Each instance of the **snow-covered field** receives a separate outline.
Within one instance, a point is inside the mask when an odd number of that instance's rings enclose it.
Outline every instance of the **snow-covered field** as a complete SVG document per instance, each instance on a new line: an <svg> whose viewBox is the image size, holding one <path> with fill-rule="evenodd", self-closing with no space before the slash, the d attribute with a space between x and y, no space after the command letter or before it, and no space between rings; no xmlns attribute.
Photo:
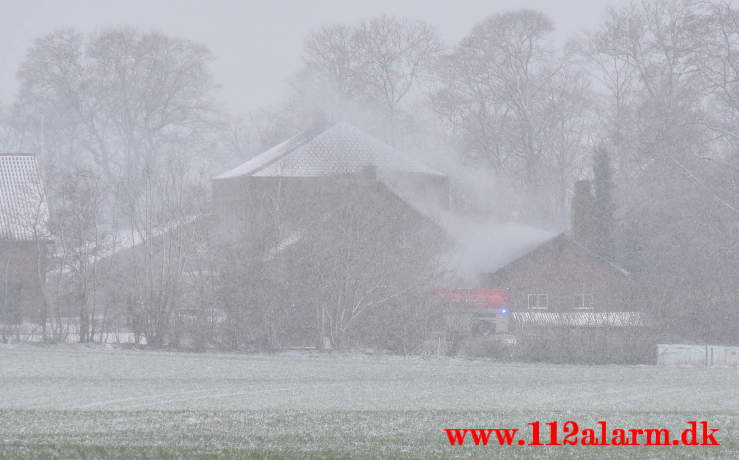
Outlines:
<svg viewBox="0 0 739 460"><path fill-rule="evenodd" d="M687 420L708 420L719 429L720 447L664 448L630 448L630 455L671 458L676 455L739 458L739 368L666 368L642 366L563 366L532 364L504 364L456 359L429 360L380 357L307 354L253 355L231 354L193 354L63 346L4 345L0 347L0 456L61 457L178 457L196 454L218 454L229 457L312 458L376 457L417 458L464 456L579 456L583 458L624 453L606 448L545 447L448 447L442 428L476 426L525 428L528 421L574 420L584 427L601 420L627 428L656 427L682 428Z"/></svg>

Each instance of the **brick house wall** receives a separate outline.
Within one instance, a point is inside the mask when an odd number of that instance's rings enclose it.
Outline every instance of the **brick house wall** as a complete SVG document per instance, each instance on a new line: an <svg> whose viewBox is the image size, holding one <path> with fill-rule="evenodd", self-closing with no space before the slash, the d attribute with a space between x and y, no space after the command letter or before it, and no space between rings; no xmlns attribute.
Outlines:
<svg viewBox="0 0 739 460"><path fill-rule="evenodd" d="M44 282L43 277L46 271L47 255L46 243L29 241L0 241L0 323L11 324L24 320L37 321L42 318L45 306L45 301L42 287Z"/></svg>
<svg viewBox="0 0 739 460"><path fill-rule="evenodd" d="M511 311L544 311L555 312L578 311L639 311L643 309L638 297L638 286L628 273L599 257L584 247L564 235L560 235L531 252L493 273L482 275L482 287L506 289L509 297L509 307Z"/></svg>
<svg viewBox="0 0 739 460"><path fill-rule="evenodd" d="M407 267L404 273L412 280L414 270L424 270L448 240L443 231L389 189L385 184L365 171L360 173L313 177L238 177L213 181L213 198L220 231L237 239L239 245L254 242L256 247L282 247L266 268L273 278L263 282L274 283L271 297L261 301L271 303L274 309L286 315L285 329L281 334L281 343L291 346L322 346L319 340L322 320L320 305L325 298L324 286L316 283L314 273L323 260L334 259L337 255L332 248L332 239L357 238L355 250L378 249L360 260L363 265L352 267L360 272L369 271L369 276L374 276L379 264L387 264L389 271L400 266ZM427 186L441 188L440 196L444 196L445 181L431 176ZM295 232L301 236L296 244L281 244ZM288 290L279 280L283 278L292 280ZM374 234L366 231L372 225L382 230Z"/></svg>
<svg viewBox="0 0 739 460"><path fill-rule="evenodd" d="M46 269L47 243L50 239L47 226L49 213L35 156L30 154L0 154L0 323L16 323L22 321L37 321L44 317L45 303L43 293L44 276Z"/></svg>

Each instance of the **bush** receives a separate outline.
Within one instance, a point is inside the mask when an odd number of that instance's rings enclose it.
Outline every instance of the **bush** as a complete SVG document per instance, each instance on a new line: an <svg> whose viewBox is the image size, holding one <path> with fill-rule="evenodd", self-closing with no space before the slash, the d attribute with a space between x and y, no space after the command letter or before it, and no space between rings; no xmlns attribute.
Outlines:
<svg viewBox="0 0 739 460"><path fill-rule="evenodd" d="M541 361L557 363L598 364L652 364L656 362L656 338L651 330L644 328L621 328L615 327L593 328L576 328L543 328L520 335L515 350L514 359L529 361Z"/></svg>

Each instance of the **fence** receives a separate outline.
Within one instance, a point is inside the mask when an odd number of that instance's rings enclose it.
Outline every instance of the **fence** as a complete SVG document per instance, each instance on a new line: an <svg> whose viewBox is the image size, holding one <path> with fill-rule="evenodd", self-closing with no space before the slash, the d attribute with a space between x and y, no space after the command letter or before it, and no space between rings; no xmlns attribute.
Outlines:
<svg viewBox="0 0 739 460"><path fill-rule="evenodd" d="M41 325L35 323L5 324L0 323L0 343L29 343L47 341L66 343L79 343L79 320L75 318L58 318L51 322L47 323L45 334ZM135 334L128 329L111 327L104 330L96 330L92 339L95 343L118 344L136 344ZM138 343L146 344L145 338L141 336Z"/></svg>
<svg viewBox="0 0 739 460"><path fill-rule="evenodd" d="M739 346L705 345L659 344L657 349L658 357L658 365L667 366L696 366L709 367L714 366L739 367Z"/></svg>

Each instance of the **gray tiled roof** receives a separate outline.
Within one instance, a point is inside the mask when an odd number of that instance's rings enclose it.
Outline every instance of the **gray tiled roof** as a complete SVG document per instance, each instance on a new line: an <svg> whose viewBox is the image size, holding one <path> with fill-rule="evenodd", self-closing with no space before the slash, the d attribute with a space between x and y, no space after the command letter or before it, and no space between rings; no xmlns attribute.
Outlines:
<svg viewBox="0 0 739 460"><path fill-rule="evenodd" d="M39 238L47 237L48 210L35 157L31 155L0 154L0 241L29 241Z"/></svg>
<svg viewBox="0 0 739 460"><path fill-rule="evenodd" d="M331 125L327 128L308 131L295 136L255 157L241 165L216 177L222 179L245 176L282 177L311 177L360 172L365 166L374 166L380 171L411 172L438 175L442 174L417 161L402 152L347 123L342 122Z"/></svg>

